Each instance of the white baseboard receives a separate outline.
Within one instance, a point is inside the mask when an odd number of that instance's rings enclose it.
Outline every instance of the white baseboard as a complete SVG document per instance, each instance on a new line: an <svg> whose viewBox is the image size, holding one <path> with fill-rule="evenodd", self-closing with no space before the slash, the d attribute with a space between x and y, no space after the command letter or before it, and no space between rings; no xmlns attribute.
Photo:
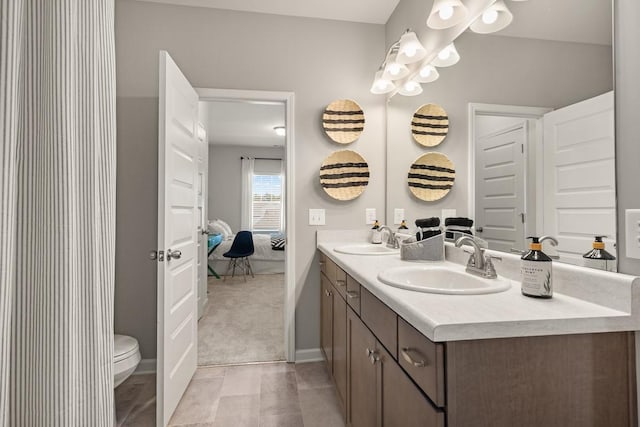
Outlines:
<svg viewBox="0 0 640 427"><path fill-rule="evenodd" d="M323 354L320 348L313 349L308 349L296 350L295 357L295 363L300 363L315 362L324 360Z"/></svg>
<svg viewBox="0 0 640 427"><path fill-rule="evenodd" d="M133 375L144 374L149 374L156 373L156 359L142 359L138 365Z"/></svg>

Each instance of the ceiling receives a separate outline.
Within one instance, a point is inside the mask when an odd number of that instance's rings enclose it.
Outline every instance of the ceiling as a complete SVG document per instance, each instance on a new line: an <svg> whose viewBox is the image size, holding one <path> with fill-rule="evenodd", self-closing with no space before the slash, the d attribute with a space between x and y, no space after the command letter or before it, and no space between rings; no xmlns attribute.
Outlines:
<svg viewBox="0 0 640 427"><path fill-rule="evenodd" d="M514 17L513 21L506 29L494 34L498 35L558 41L587 43L605 45L612 45L612 4L610 0L531 0L527 1L512 1L506 2Z"/></svg>
<svg viewBox="0 0 640 427"><path fill-rule="evenodd" d="M187 6L205 7L250 12L267 13L272 14L337 20L377 24L385 24L400 0L317 0L313 1L307 0L140 0L160 3L164 3Z"/></svg>
<svg viewBox="0 0 640 427"><path fill-rule="evenodd" d="M530 0L528 1L510 1L506 2L514 17L512 24L495 35L538 39L611 45L611 22L612 4L610 0ZM385 24L398 4L399 0L260 0L137 0L141 1L252 12L368 23ZM433 2L425 1L425 19Z"/></svg>
<svg viewBox="0 0 640 427"><path fill-rule="evenodd" d="M227 145L261 147L284 147L285 137L276 135L274 126L285 126L285 108L283 103L272 103L237 101L202 101L200 105L200 120L207 130L207 138L210 145Z"/></svg>

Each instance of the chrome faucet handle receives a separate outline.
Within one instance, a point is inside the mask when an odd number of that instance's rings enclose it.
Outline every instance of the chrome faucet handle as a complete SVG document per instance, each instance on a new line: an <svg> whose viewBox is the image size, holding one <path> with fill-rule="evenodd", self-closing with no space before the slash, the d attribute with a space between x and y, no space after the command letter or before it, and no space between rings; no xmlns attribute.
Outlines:
<svg viewBox="0 0 640 427"><path fill-rule="evenodd" d="M484 277L492 279L497 278L497 273L493 264L492 259L501 260L501 258L499 257L487 256L485 260L485 262Z"/></svg>

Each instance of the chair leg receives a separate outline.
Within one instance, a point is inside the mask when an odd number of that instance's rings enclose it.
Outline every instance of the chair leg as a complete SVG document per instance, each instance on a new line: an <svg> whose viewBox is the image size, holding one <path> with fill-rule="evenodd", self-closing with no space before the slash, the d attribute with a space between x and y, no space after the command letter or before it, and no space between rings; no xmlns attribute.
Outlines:
<svg viewBox="0 0 640 427"><path fill-rule="evenodd" d="M231 267L232 262L234 261L233 259L229 259L229 262L224 276L223 281L225 281Z"/></svg>
<svg viewBox="0 0 640 427"><path fill-rule="evenodd" d="M255 278L255 276L252 270L249 258L247 258L249 257L245 258L249 273L251 274L252 278Z"/></svg>
<svg viewBox="0 0 640 427"><path fill-rule="evenodd" d="M231 279L232 277L232 280L235 275L235 273L237 265L237 258L233 258L233 266Z"/></svg>

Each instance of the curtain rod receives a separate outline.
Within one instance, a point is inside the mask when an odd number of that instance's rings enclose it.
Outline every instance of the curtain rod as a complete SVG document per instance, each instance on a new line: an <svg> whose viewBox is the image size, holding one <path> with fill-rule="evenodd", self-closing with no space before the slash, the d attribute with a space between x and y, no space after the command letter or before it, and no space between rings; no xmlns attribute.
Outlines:
<svg viewBox="0 0 640 427"><path fill-rule="evenodd" d="M254 160L284 160L280 158L265 158L255 157ZM242 156L239 158L244 159L251 159L251 157L248 157Z"/></svg>

